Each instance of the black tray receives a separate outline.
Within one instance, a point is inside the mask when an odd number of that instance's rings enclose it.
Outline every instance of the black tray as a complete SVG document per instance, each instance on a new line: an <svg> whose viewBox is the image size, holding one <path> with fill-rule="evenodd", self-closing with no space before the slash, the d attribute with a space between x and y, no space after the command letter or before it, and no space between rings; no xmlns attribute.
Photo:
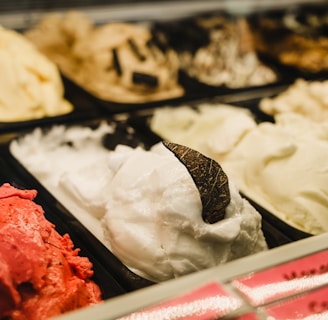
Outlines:
<svg viewBox="0 0 328 320"><path fill-rule="evenodd" d="M105 299L143 288L152 285L153 283L136 275L127 268L84 226L30 173L11 155L8 143L0 145L0 183L7 182L17 187L25 189L36 189L38 193L35 201L43 207L47 219L56 225L56 230L61 234L68 233L76 247L81 248L81 255L87 256L94 265L95 272L94 277L95 282L99 285L103 293Z"/></svg>
<svg viewBox="0 0 328 320"><path fill-rule="evenodd" d="M87 120L87 119L99 117L101 115L101 111L98 106L90 101L86 101L83 96L79 96L77 92L69 88L65 88L65 98L72 103L74 108L72 112L62 115L55 116L51 117L45 117L37 119L33 119L24 121L10 122L0 122L0 134L18 131L36 127L37 126L48 126L53 124L66 123L70 123L70 122ZM65 87L64 78L63 83Z"/></svg>
<svg viewBox="0 0 328 320"><path fill-rule="evenodd" d="M100 108L103 112L103 114L113 114L130 112L157 107L168 104L172 105L175 104L179 104L185 101L189 101L194 99L213 95L213 90L208 86L200 83L187 75L183 71L179 71L178 83L184 88L184 94L179 97L140 103L124 103L101 99L94 95L71 79L62 75L66 91L75 97L87 104L94 105ZM76 103L74 97L72 101Z"/></svg>

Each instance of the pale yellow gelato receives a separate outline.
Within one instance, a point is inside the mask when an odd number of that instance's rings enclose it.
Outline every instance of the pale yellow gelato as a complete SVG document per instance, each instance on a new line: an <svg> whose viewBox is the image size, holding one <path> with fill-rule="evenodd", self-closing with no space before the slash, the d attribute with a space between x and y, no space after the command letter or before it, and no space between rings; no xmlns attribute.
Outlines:
<svg viewBox="0 0 328 320"><path fill-rule="evenodd" d="M322 81L307 81L303 79L297 79L294 83L284 91L274 97L268 98L263 98L260 102L259 107L264 112L271 115L288 112L293 112L301 114L315 121L328 121L328 80Z"/></svg>
<svg viewBox="0 0 328 320"><path fill-rule="evenodd" d="M37 50L35 46L31 43L22 35L15 31L0 27L0 70L1 74L0 85L0 122L10 122L30 120L67 114L73 110L73 106L68 101L64 99L64 90L61 77L55 64Z"/></svg>
<svg viewBox="0 0 328 320"><path fill-rule="evenodd" d="M218 161L224 170L236 183L239 189L250 198L277 216L284 221L300 230L313 234L328 232L328 195L327 191L328 173L328 122L315 122L301 115L294 113L285 113L275 116L275 123L267 122L256 124L250 114L246 115L245 110L234 107L228 108L224 106L204 106L200 107L199 113L189 108L181 109L175 108L157 109L151 122L151 129L164 138L191 147Z"/></svg>

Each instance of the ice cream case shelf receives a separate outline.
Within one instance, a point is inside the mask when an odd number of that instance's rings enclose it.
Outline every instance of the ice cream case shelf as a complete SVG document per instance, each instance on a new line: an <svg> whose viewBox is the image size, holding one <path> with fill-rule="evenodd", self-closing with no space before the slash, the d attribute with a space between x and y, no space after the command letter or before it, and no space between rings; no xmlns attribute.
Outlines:
<svg viewBox="0 0 328 320"><path fill-rule="evenodd" d="M58 320L71 320L92 317L97 320L103 320L118 319L122 320L137 319L157 319L165 313L166 319L175 319L179 312L183 313L184 319L231 319L236 320L246 319L261 320L266 319L270 316L278 320L307 318L326 319L327 311L324 306L328 288L326 259L328 252L327 242L328 234L322 234L244 258L216 267L147 288L129 294L121 297L114 298L97 307L78 311L59 317ZM269 286L271 290L263 290Z"/></svg>

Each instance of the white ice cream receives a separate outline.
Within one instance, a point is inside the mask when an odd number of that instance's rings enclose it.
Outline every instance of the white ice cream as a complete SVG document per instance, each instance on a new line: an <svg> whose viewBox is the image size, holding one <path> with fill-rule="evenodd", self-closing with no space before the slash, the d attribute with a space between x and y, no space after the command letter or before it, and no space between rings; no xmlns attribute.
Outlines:
<svg viewBox="0 0 328 320"><path fill-rule="evenodd" d="M275 124L267 122L256 125L249 116L248 120L240 121L245 115L244 110L240 109L240 116L235 116L238 108L231 109L230 115L225 107L215 106L210 110L202 108L199 114L188 109L184 117L181 110L175 109L157 110L151 123L151 127L164 138L169 138L173 141L190 147L200 151L218 161L229 176L233 178L241 191L286 222L299 229L312 234L316 234L328 231L328 194L326 190L328 179L328 126L326 122L318 123L294 113L285 113L275 117ZM180 128L176 130L176 140L172 133L172 123L171 119L175 119L175 128L179 128L178 121L182 118ZM182 129L189 118L188 128Z"/></svg>
<svg viewBox="0 0 328 320"><path fill-rule="evenodd" d="M257 212L247 201L242 199L230 180L231 203L227 206L225 219L213 224L204 223L201 215L202 207L199 192L188 171L173 154L161 144L154 146L153 151L147 151L121 146L109 155L109 168L113 175L111 182L111 191L108 195L107 206L107 211L103 221L111 249L124 263L151 280L162 281L221 264L231 260L263 250L266 246L261 229L261 217Z"/></svg>
<svg viewBox="0 0 328 320"><path fill-rule="evenodd" d="M323 122L328 120L328 80L324 81L307 81L303 79L298 79L295 83L279 94L271 98L263 98L260 102L259 106L262 111L268 114L273 115L289 112L297 113L305 116L315 121Z"/></svg>
<svg viewBox="0 0 328 320"><path fill-rule="evenodd" d="M11 152L83 223L126 265L137 273L153 281L162 281L216 265L263 250L267 248L261 228L261 216L248 202L242 199L231 181L229 181L231 200L224 219L214 224L207 224L202 219L202 207L199 192L187 170L171 151L165 148L161 143L154 146L151 151L145 151L142 147L135 148L119 145L114 152L107 150L102 146L100 136L114 129L104 123L97 131L91 131L85 128L66 129L62 126L56 127L44 136L39 129L21 139L11 144Z"/></svg>
<svg viewBox="0 0 328 320"><path fill-rule="evenodd" d="M7 122L22 121L60 115L68 113L72 111L73 107L68 101L64 99L64 90L61 78L58 70L55 64L49 60L46 56L40 53L33 44L22 35L17 32L0 27L0 70L1 74L0 87L0 122Z"/></svg>

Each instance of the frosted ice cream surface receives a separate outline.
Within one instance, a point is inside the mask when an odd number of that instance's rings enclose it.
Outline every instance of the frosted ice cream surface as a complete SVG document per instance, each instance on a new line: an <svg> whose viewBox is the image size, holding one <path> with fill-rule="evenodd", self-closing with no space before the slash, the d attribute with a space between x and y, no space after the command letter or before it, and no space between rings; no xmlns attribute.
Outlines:
<svg viewBox="0 0 328 320"><path fill-rule="evenodd" d="M89 228L96 224L97 236L125 265L138 274L153 281L162 281L216 265L267 249L261 226L261 216L249 203L241 198L232 181L229 180L231 201L227 208L224 219L212 224L205 223L202 217L202 204L199 191L187 169L174 154L160 143L148 151L140 147L134 148L119 144L114 151L107 150L100 143L100 131L96 131L92 134L83 134L85 128L76 127L74 135L64 131L54 132L48 132L48 138L39 132L35 132L19 141L14 141L11 146L12 153L48 188L54 193L59 200ZM93 148L92 156L85 161L84 154L89 152ZM66 146L62 149L64 140L70 140L72 147ZM92 221L84 218L86 212L92 215ZM49 140L54 142L52 146L46 145ZM50 165L46 169L45 158ZM83 139L89 143L82 143Z"/></svg>
<svg viewBox="0 0 328 320"><path fill-rule="evenodd" d="M241 191L280 218L284 221L299 229L312 234L322 233L328 231L328 217L327 213L328 197L325 188L328 179L326 161L328 154L328 128L325 122L318 123L295 113L283 113L275 117L275 123L266 122L257 124L250 117L246 120L237 122L238 117L232 116L240 109L236 107L227 115L227 109L213 106L211 110L211 117L205 116L202 111L198 112L188 109L184 118L181 110L167 109L157 110L151 123L151 128L165 139L169 137L174 142L183 144L200 151L218 161L226 173L234 180ZM241 108L239 120L245 118L245 112ZM172 123L169 119L175 119L175 133L171 128ZM178 123L179 119L183 119L179 130ZM183 127L183 121L189 124ZM231 141L231 136L236 138Z"/></svg>
<svg viewBox="0 0 328 320"><path fill-rule="evenodd" d="M4 28L0 26L0 69L1 73L0 90L0 122L9 122L29 120L66 114L72 111L73 107L68 101L64 99L64 90L62 82L57 66L44 55L37 50L35 46L22 35L15 31Z"/></svg>
<svg viewBox="0 0 328 320"><path fill-rule="evenodd" d="M54 225L45 219L43 208L33 201L37 194L37 190L20 190L6 183L0 186L0 269L0 318L17 320L30 319L47 319L75 309L92 305L101 302L101 292L99 288L91 279L93 274L92 265L88 258L79 256L79 249L75 248L68 234L61 236L55 229Z"/></svg>

